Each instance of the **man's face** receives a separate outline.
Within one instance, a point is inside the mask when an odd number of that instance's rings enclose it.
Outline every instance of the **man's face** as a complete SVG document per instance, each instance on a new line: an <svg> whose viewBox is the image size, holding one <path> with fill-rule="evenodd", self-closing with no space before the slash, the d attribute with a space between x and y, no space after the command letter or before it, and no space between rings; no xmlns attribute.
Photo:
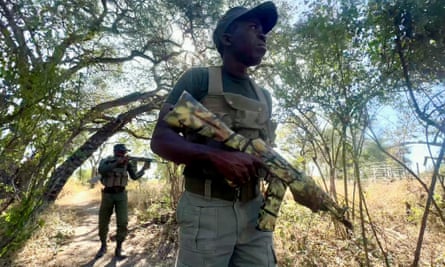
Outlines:
<svg viewBox="0 0 445 267"><path fill-rule="evenodd" d="M258 65L261 61L266 52L266 36L263 32L263 30L259 19L255 18L250 18L246 19L240 20L234 22L233 29L229 35L231 43L230 49L234 56L238 60L242 63L247 66L253 66Z"/></svg>
<svg viewBox="0 0 445 267"><path fill-rule="evenodd" d="M115 155L118 157L124 157L127 152L123 150L117 150L116 152L115 150Z"/></svg>

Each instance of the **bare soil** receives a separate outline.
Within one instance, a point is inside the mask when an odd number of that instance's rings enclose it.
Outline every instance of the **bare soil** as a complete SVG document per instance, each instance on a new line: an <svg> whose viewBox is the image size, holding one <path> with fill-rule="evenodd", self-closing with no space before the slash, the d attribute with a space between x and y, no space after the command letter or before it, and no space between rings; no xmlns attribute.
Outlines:
<svg viewBox="0 0 445 267"><path fill-rule="evenodd" d="M142 224L138 224L134 215L129 211L129 233L123 245L123 251L127 258L119 261L114 257L116 224L114 213L111 219L108 242L108 252L102 257L96 260L95 256L100 246L100 241L98 235L98 212L100 204L100 192L97 188L73 193L68 193L56 201L53 210L49 212L54 218L47 218L48 224L28 242L24 249L20 251L13 263L9 263L8 266L26 267L35 266L62 267L80 266L84 267L91 266L145 266L161 267L174 265L176 246L174 238L176 234L175 225L164 222L149 222ZM58 214L59 218L55 218L54 214Z"/></svg>

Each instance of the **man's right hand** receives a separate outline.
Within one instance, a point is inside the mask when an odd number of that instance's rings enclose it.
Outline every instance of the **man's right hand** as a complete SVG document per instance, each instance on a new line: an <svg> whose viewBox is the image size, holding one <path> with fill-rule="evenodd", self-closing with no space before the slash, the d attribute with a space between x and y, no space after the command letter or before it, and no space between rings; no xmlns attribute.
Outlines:
<svg viewBox="0 0 445 267"><path fill-rule="evenodd" d="M129 159L127 156L122 156L124 157L118 157L117 164L119 164L119 165L128 163Z"/></svg>
<svg viewBox="0 0 445 267"><path fill-rule="evenodd" d="M236 185L241 185L246 183L251 179L255 179L258 175L259 169L263 168L267 169L267 166L258 158L252 155L246 153L235 151L234 152L228 151L216 151L209 155L209 159L214 166L224 177L232 182Z"/></svg>

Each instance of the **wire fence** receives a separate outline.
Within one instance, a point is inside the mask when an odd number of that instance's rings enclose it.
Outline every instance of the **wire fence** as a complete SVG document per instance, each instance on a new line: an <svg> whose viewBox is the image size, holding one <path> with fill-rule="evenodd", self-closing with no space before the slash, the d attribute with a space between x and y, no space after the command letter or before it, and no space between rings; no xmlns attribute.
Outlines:
<svg viewBox="0 0 445 267"><path fill-rule="evenodd" d="M409 172L404 168L397 166L387 164L383 164L379 163L381 164L370 164L363 167L361 171L362 171L362 177L373 181L385 179L385 180L402 179L407 178L411 176Z"/></svg>

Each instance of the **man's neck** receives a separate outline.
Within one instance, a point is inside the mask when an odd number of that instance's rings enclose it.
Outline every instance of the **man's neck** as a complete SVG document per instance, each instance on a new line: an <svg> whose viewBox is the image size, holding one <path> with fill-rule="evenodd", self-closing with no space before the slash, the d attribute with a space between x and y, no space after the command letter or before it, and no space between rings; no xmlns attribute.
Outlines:
<svg viewBox="0 0 445 267"><path fill-rule="evenodd" d="M246 78L248 77L247 70L248 67L241 63L237 61L230 57L224 57L223 60L223 67L224 71L236 77L242 78Z"/></svg>

